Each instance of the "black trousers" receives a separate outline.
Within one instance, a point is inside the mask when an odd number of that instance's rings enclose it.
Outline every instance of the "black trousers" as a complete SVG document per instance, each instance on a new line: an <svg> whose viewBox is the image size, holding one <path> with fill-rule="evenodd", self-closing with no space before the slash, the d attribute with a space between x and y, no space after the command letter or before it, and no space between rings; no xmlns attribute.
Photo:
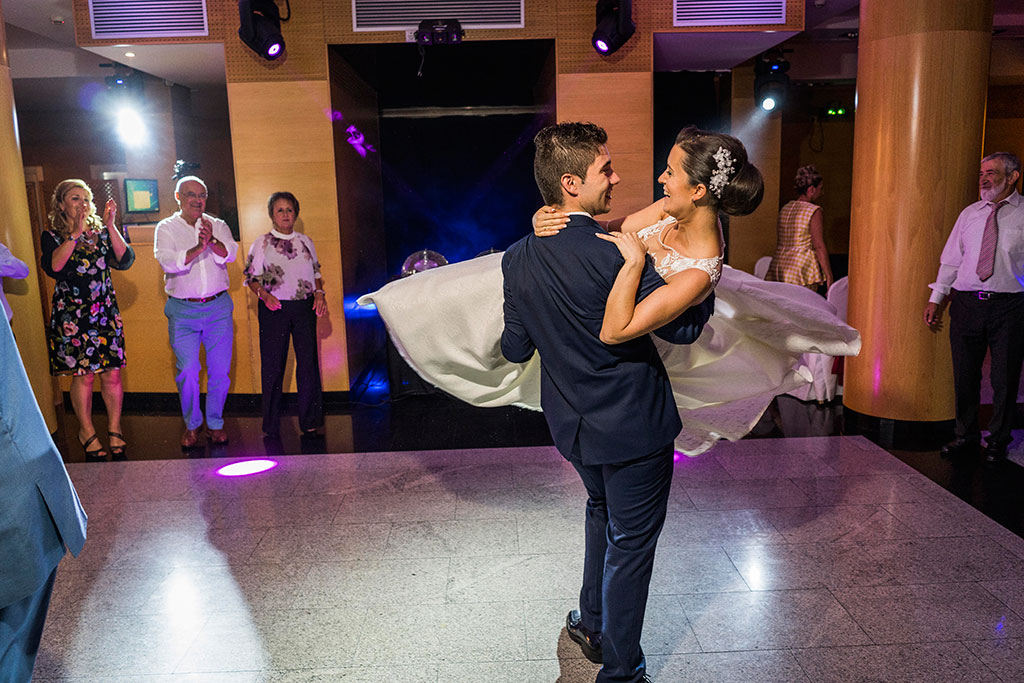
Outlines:
<svg viewBox="0 0 1024 683"><path fill-rule="evenodd" d="M324 424L322 392L316 334L317 319L312 307L312 299L296 301L282 300L280 310L270 311L261 301L258 306L259 335L261 359L263 430L266 435L275 436L279 434L282 387L290 339L295 351L299 417L299 427L304 431L316 429Z"/></svg>
<svg viewBox="0 0 1024 683"><path fill-rule="evenodd" d="M640 644L656 547L666 516L672 473L674 447L670 444L650 455L624 463L584 466L577 442L568 460L578 472L588 493L586 508L584 572L580 598L581 623L588 629L602 634L603 666L596 679L597 683L638 683L644 675L646 663Z"/></svg>
<svg viewBox="0 0 1024 683"><path fill-rule="evenodd" d="M975 293L952 290L950 311L950 339L953 363L956 412L956 436L972 438L980 437L978 418L982 369L986 351L991 351L991 382L993 393L993 414L988 427L990 434L987 440L989 445L1006 446L1011 440L1011 430L1019 387L1024 351L1024 293L1001 296L981 301Z"/></svg>

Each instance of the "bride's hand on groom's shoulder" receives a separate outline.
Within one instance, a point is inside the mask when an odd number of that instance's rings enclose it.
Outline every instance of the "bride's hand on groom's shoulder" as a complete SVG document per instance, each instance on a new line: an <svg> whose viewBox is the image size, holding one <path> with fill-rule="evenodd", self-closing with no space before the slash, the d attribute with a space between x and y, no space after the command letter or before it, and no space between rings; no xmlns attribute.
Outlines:
<svg viewBox="0 0 1024 683"><path fill-rule="evenodd" d="M539 209L535 213L532 218L532 224L535 235L539 237L551 236L557 234L558 231L565 227L569 220L569 215L553 207L545 205Z"/></svg>
<svg viewBox="0 0 1024 683"><path fill-rule="evenodd" d="M646 248L643 242L636 233L610 232L612 233L595 233L596 236L606 241L613 242L620 252L625 261L624 265L629 266L642 267L646 258Z"/></svg>

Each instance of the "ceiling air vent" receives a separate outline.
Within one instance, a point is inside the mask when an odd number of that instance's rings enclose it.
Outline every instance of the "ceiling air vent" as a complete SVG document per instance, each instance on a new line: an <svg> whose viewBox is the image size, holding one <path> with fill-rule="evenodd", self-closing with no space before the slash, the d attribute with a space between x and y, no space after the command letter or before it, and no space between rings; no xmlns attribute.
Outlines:
<svg viewBox="0 0 1024 683"><path fill-rule="evenodd" d="M443 19L458 19L464 29L511 29L524 27L524 0L353 0L353 31L415 30L423 20Z"/></svg>
<svg viewBox="0 0 1024 683"><path fill-rule="evenodd" d="M205 36L209 35L206 11L206 0L89 0L89 6L93 39L118 39Z"/></svg>
<svg viewBox="0 0 1024 683"><path fill-rule="evenodd" d="M699 26L742 25L761 25L782 24L786 23L786 8L787 0L674 0L674 27Z"/></svg>

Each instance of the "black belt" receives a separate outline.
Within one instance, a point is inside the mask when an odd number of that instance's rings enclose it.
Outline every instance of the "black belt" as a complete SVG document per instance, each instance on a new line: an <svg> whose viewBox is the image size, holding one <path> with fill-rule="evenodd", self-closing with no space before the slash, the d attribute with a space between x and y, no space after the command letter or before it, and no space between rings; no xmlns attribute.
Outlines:
<svg viewBox="0 0 1024 683"><path fill-rule="evenodd" d="M175 297L182 301L190 302L195 303L205 303L213 300L227 293L227 290L224 290L218 293L207 297L187 298L183 298Z"/></svg>
<svg viewBox="0 0 1024 683"><path fill-rule="evenodd" d="M988 300L1003 299L1021 296L1024 292L998 292L981 290L977 291L965 291L955 290L959 293L981 300Z"/></svg>

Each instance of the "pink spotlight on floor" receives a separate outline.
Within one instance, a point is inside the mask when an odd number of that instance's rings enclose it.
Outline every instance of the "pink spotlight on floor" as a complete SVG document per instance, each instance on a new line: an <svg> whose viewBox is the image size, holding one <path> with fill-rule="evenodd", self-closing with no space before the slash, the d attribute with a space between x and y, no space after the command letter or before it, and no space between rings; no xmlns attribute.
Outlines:
<svg viewBox="0 0 1024 683"><path fill-rule="evenodd" d="M268 459L256 459L237 462L225 466L217 470L216 473L221 476L228 477L246 476L270 470L279 464L277 461Z"/></svg>

